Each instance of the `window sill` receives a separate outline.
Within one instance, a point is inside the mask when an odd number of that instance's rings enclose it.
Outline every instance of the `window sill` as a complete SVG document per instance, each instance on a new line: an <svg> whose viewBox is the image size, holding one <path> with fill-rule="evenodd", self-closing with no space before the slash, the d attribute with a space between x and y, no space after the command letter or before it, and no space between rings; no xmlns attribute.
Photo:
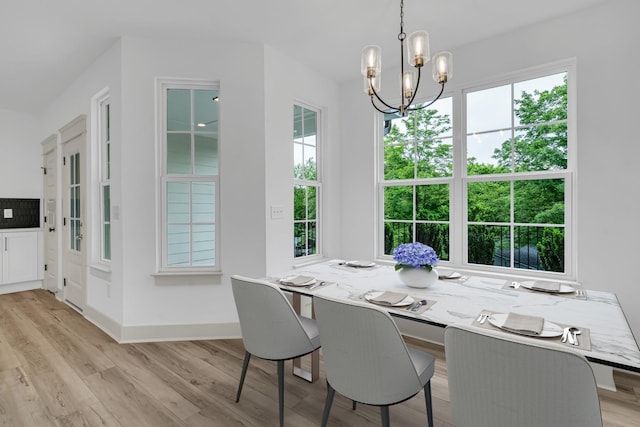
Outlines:
<svg viewBox="0 0 640 427"><path fill-rule="evenodd" d="M187 270L169 271L164 270L153 273L152 272L152 276L157 277L165 277L188 276L221 276L223 275L222 271L218 270L199 270L191 271Z"/></svg>

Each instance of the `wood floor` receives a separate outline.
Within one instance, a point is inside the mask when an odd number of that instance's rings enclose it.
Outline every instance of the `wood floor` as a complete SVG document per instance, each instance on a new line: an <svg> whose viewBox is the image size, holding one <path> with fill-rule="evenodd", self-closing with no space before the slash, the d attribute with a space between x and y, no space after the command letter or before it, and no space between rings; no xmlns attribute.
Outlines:
<svg viewBox="0 0 640 427"><path fill-rule="evenodd" d="M46 291L39 290L4 295L0 295L0 426L154 426L276 426L278 421L275 363L252 358L240 403L234 401L244 350L241 340L225 340L132 344L118 344L73 310ZM288 426L319 426L325 397L324 379L311 384L291 375L288 370L285 388L285 421ZM618 392L600 391L604 426L640 426L640 377L616 373ZM431 381L436 426L452 426L443 348L408 338L409 345L422 348L437 357L436 373ZM379 426L379 409L360 405L352 412L350 401L336 395L330 421L330 426ZM390 409L392 426L426 426L423 395L419 395Z"/></svg>

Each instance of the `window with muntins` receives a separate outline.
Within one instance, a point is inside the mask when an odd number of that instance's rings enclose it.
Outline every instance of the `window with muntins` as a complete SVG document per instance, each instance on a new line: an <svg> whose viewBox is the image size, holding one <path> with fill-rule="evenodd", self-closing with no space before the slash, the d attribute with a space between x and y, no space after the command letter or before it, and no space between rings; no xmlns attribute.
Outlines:
<svg viewBox="0 0 640 427"><path fill-rule="evenodd" d="M574 261L571 249L574 175L571 127L572 107L568 94L571 87L572 66L568 64L478 87L463 89L423 110L412 112L405 117L390 117L385 121L380 186L381 231L382 239L380 250L382 257L389 256L398 244L418 241L432 246L442 261L481 270L535 271L538 275L572 275ZM462 106L460 114L452 114L452 101Z"/></svg>
<svg viewBox="0 0 640 427"><path fill-rule="evenodd" d="M111 204L110 202L111 198L110 186L111 178L111 119L110 102L108 98L100 102L100 116L99 121L101 158L100 171L101 178L100 183L100 197L101 213L100 221L102 225L101 230L101 261L111 261L111 218L110 214Z"/></svg>
<svg viewBox="0 0 640 427"><path fill-rule="evenodd" d="M294 258L311 256L319 253L319 221L318 217L320 188L318 156L319 144L319 115L318 111L294 104L293 125L293 146L294 150L293 169L294 186L293 190L294 208L294 239L293 244Z"/></svg>
<svg viewBox="0 0 640 427"><path fill-rule="evenodd" d="M205 270L218 269L217 233L219 205L218 106L219 94L218 85L211 83L165 82L161 85L163 104L163 121L162 207L163 219L161 240L162 244L162 269L171 270Z"/></svg>

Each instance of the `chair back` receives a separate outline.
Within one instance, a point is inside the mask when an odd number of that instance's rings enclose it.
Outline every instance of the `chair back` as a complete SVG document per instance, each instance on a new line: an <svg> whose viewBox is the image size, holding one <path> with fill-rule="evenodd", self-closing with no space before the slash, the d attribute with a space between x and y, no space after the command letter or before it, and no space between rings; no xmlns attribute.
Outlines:
<svg viewBox="0 0 640 427"><path fill-rule="evenodd" d="M244 345L247 351L260 358L270 360L284 360L311 352L318 347L307 334L298 316L282 291L275 285L266 281L234 275L231 279L234 298L238 314Z"/></svg>
<svg viewBox="0 0 640 427"><path fill-rule="evenodd" d="M339 393L352 400L372 405L386 405L402 401L411 397L423 388L404 341L395 323L388 313L373 305L354 302L347 302L317 295L313 299L322 348L325 372L328 383Z"/></svg>
<svg viewBox="0 0 640 427"><path fill-rule="evenodd" d="M584 427L602 427L602 422L596 381L591 367L584 357L559 347L543 346L523 337L508 335L499 331L490 331L471 326L451 325L445 329L445 349L447 372L454 424L458 427L545 426Z"/></svg>

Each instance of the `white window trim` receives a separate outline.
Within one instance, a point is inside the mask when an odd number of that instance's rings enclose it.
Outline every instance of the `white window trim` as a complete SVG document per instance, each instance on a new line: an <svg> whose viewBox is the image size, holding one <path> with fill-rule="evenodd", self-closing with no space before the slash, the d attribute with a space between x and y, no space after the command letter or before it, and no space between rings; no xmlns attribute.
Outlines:
<svg viewBox="0 0 640 427"><path fill-rule="evenodd" d="M167 228L166 211L166 149L166 99L167 89L188 89L219 90L219 82L207 80L163 77L156 77L155 82L155 93L156 157L156 271L153 276L210 275L221 275L220 252L221 243L220 236L220 185L219 174L212 177L203 177L202 181L213 182L215 186L215 230L215 265L210 267L166 267L166 245L165 232Z"/></svg>
<svg viewBox="0 0 640 427"><path fill-rule="evenodd" d="M323 174L323 163L324 129L325 125L324 120L325 115L322 108L317 107L301 101L294 100L293 106L298 106L305 109L313 111L317 114L316 119L316 181L302 180L292 177L292 184L291 188L293 193L293 189L296 185L313 186L316 188L316 253L311 255L306 255L298 257L294 257L294 265L300 265L310 263L323 258L323 242L324 238L323 213L323 192L322 188ZM293 234L296 221L292 219L291 229ZM293 200L292 202L292 212L293 210Z"/></svg>
<svg viewBox="0 0 640 427"><path fill-rule="evenodd" d="M458 269L462 271L477 272L514 277L552 278L571 281L577 281L577 224L576 211L577 201L576 176L577 156L576 91L576 60L573 58L503 75L450 90L443 97L451 96L453 104L452 120L453 128L453 151L454 173L451 184L450 210L451 214L450 231L450 261L442 261L440 265ZM466 182L488 181L496 178L501 179L516 176L522 179L529 174L510 174L470 176L466 176L466 122L465 105L466 93L557 73L566 72L568 76L567 98L568 102L567 121L568 125L567 156L567 169L559 172L553 171L537 172L530 174L547 178L560 177L565 178L565 273L561 273L503 267L486 266L468 263ZM377 258L388 261L393 261L392 256L384 254L384 172L384 137L382 131L382 116L377 114L375 135L377 142L376 156L378 189L376 196L376 222L377 226L376 243ZM433 178L428 183L449 182L450 178L437 179ZM414 180L397 181L410 186ZM414 103L424 102L419 100Z"/></svg>
<svg viewBox="0 0 640 427"><path fill-rule="evenodd" d="M102 112L103 105L107 102L111 103L110 87L105 87L92 97L90 102L91 124L91 142L89 151L91 186L92 190L89 201L91 209L89 229L91 233L90 258L92 268L105 272L111 272L112 261L103 259L103 214L104 210L102 196L103 175L105 150L103 137L104 131L104 122ZM113 227L111 227L111 241L113 249ZM110 115L113 120L113 109L110 107ZM113 149L113 138L110 139ZM113 137L113 128L110 135ZM113 259L113 250L110 255ZM112 191L111 180L109 182ZM110 195L113 196L113 190Z"/></svg>

